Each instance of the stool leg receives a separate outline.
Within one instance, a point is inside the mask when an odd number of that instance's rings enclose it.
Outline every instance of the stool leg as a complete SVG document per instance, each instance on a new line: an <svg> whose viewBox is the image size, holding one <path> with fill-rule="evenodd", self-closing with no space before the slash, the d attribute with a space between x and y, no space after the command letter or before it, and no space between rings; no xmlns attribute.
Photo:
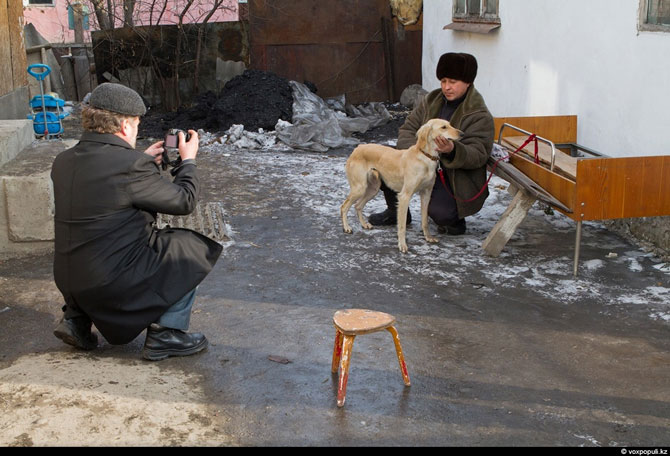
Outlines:
<svg viewBox="0 0 670 456"><path fill-rule="evenodd" d="M400 343L397 330L392 326L387 328L386 329L392 334L396 350L398 359L401 371L403 376L404 382L406 386L410 386L410 380L407 368L402 349Z"/></svg>
<svg viewBox="0 0 670 456"><path fill-rule="evenodd" d="M336 336L335 340L332 360L331 367L331 372L336 373L338 369L339 364L342 352L343 335L340 331L336 329Z"/></svg>
<svg viewBox="0 0 670 456"><path fill-rule="evenodd" d="M338 393L337 402L338 407L342 407L345 401L347 381L352 349L355 336L351 335L344 335L343 345L339 369Z"/></svg>

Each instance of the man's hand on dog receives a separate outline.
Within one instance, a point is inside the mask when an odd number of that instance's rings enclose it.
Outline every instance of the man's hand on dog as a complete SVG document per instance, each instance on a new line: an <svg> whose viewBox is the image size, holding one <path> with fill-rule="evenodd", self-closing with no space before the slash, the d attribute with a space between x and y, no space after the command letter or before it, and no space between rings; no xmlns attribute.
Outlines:
<svg viewBox="0 0 670 456"><path fill-rule="evenodd" d="M438 153L442 154L451 153L454 149L454 142L441 136L437 136L435 139L436 149Z"/></svg>

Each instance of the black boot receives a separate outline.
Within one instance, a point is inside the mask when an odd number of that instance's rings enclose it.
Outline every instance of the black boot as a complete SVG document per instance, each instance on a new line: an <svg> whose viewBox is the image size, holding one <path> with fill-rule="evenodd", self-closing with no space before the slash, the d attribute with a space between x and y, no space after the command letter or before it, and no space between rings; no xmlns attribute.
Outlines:
<svg viewBox="0 0 670 456"><path fill-rule="evenodd" d="M382 226L397 225L397 203L398 205L397 193L389 188L382 182L381 187L380 187L383 192L387 205L387 209L379 213L371 214L368 218L369 223L376 226ZM411 224L411 215L409 209L407 211L407 224Z"/></svg>
<svg viewBox="0 0 670 456"><path fill-rule="evenodd" d="M208 342L204 335L200 333L187 333L183 331L175 329L163 327L154 323L147 328L146 338L142 354L145 359L156 361L164 359L170 356L188 356L200 352L208 346Z"/></svg>
<svg viewBox="0 0 670 456"><path fill-rule="evenodd" d="M87 316L70 318L63 318L54 331L54 335L65 343L83 350L92 350L96 348L98 343L98 339L96 335L91 332L92 322Z"/></svg>
<svg viewBox="0 0 670 456"><path fill-rule="evenodd" d="M465 233L466 229L466 224L465 219L459 219L457 222L451 225L438 225L438 232L442 233L446 233L449 235L461 235Z"/></svg>

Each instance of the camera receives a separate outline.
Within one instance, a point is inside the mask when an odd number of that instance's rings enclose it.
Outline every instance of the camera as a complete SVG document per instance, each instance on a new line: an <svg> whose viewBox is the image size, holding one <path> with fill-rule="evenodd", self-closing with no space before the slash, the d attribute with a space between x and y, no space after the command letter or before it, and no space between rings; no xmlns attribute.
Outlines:
<svg viewBox="0 0 670 456"><path fill-rule="evenodd" d="M181 132L185 135L185 141L187 141L191 138L189 133L179 129L171 129L167 131L164 141L164 151L162 155L162 168L167 170L167 166L176 167L181 163L181 158L177 150L177 157L173 160L170 159L170 155L168 149L173 149L171 152L174 154L174 149L178 149L179 143L179 138L178 133Z"/></svg>

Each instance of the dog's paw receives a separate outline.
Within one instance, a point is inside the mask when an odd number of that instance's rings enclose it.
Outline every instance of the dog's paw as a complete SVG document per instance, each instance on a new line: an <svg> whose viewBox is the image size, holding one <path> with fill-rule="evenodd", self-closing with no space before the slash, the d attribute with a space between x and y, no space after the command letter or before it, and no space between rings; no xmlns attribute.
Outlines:
<svg viewBox="0 0 670 456"><path fill-rule="evenodd" d="M406 243L399 243L398 245L400 253L406 253L408 252L408 248Z"/></svg>
<svg viewBox="0 0 670 456"><path fill-rule="evenodd" d="M362 226L363 228L368 230L373 229L373 225L369 223L364 223L366 224L362 224Z"/></svg>
<svg viewBox="0 0 670 456"><path fill-rule="evenodd" d="M350 227L344 227L343 230L344 233L348 234L352 234L353 231L352 230Z"/></svg>
<svg viewBox="0 0 670 456"><path fill-rule="evenodd" d="M439 239L435 237L431 236L425 236L426 241L430 243L438 243L439 241Z"/></svg>

